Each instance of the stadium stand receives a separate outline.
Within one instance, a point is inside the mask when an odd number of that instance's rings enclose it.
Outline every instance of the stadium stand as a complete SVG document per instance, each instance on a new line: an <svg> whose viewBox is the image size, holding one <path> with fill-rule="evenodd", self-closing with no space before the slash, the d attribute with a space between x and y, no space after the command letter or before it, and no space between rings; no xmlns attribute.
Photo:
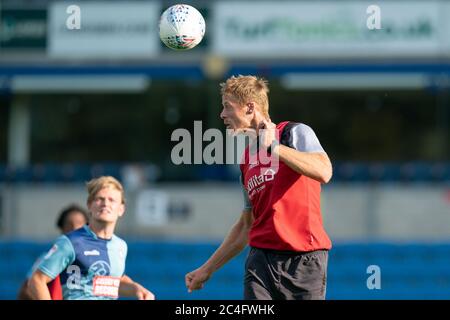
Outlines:
<svg viewBox="0 0 450 320"><path fill-rule="evenodd" d="M333 300L344 299L450 299L450 270L448 266L450 262L450 244L428 244L410 243L406 244L378 243L342 243L336 245L330 252L328 275L327 299ZM184 243L154 241L156 242L130 242L126 273L152 290L158 298L163 300L170 299L242 299L242 285L244 269L244 262L248 249L215 273L203 290L188 294L184 284L185 273L201 264L217 247L217 243ZM50 244L21 241L0 242L0 276L3 280L0 285L0 299L15 299L19 287L26 273L36 257ZM372 273L366 271L372 265L379 266L381 273L381 289L368 289L367 282Z"/></svg>
<svg viewBox="0 0 450 320"><path fill-rule="evenodd" d="M441 183L450 183L450 164L446 162L407 162L403 163L383 162L335 162L333 182L385 182L418 183L422 182ZM103 175L122 176L122 168L127 165L123 163L65 163L61 164L51 163L40 163L18 168L4 165L0 165L0 183L31 183L35 182L42 183L82 183L96 176ZM235 172L230 171L228 167L219 165L213 166L202 165L185 171L177 170L177 180L184 176L187 180L206 181L236 181ZM163 169L158 181L172 181L171 173L166 175Z"/></svg>

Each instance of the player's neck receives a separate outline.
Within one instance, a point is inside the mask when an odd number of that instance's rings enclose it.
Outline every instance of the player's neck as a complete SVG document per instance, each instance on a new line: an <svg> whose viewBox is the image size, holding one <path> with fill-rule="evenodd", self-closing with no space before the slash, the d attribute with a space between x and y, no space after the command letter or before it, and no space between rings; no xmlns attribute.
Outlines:
<svg viewBox="0 0 450 320"><path fill-rule="evenodd" d="M90 228L97 237L103 239L111 239L113 235L115 227L115 223L110 223L98 221L91 221L89 225Z"/></svg>
<svg viewBox="0 0 450 320"><path fill-rule="evenodd" d="M257 130L259 127L260 123L264 120L269 120L260 113L256 113L254 117L251 121L250 125L252 129Z"/></svg>

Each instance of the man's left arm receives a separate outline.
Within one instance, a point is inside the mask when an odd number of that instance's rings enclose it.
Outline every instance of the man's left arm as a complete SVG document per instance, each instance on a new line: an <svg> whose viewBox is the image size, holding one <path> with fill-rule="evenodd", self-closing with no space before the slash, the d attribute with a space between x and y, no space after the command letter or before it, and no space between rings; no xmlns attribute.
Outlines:
<svg viewBox="0 0 450 320"><path fill-rule="evenodd" d="M274 156L278 156L280 161L282 161L297 173L304 175L321 183L328 183L332 176L332 167L330 159L323 149L317 137L312 129L308 126L304 124L297 124L289 129L289 146L272 142L276 141L275 136L276 128L275 124L270 121L263 121L260 125L260 129L266 129L261 134L261 144L265 147L271 146L271 151Z"/></svg>
<svg viewBox="0 0 450 320"><path fill-rule="evenodd" d="M119 296L134 297L140 300L155 300L155 297L153 293L148 290L138 283L133 281L131 278L126 275L123 275L120 282L119 292Z"/></svg>
<svg viewBox="0 0 450 320"><path fill-rule="evenodd" d="M328 156L325 152L302 152L286 146L284 145L276 145L272 151L275 156L279 156L279 160L282 161L293 170L298 173L313 179L321 183L328 183L332 176L332 166Z"/></svg>

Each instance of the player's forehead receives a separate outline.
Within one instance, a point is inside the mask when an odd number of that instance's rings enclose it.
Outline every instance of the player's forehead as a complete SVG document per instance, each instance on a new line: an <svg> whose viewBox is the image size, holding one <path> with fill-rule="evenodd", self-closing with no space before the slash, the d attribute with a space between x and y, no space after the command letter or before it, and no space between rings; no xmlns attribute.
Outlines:
<svg viewBox="0 0 450 320"><path fill-rule="evenodd" d="M121 199L122 196L121 191L120 191L112 185L107 185L102 188L96 193L95 198L108 198Z"/></svg>
<svg viewBox="0 0 450 320"><path fill-rule="evenodd" d="M235 105L239 103L237 98L234 96L230 94L226 94L222 95L222 104L224 105L226 104Z"/></svg>

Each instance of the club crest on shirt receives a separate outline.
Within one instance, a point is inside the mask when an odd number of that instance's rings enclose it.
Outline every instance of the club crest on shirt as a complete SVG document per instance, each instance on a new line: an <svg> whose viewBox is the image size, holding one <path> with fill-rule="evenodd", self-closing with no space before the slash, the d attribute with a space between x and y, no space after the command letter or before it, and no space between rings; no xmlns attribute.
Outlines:
<svg viewBox="0 0 450 320"><path fill-rule="evenodd" d="M49 258L58 250L58 247L55 243L45 256L44 259L48 259Z"/></svg>
<svg viewBox="0 0 450 320"><path fill-rule="evenodd" d="M97 261L90 266L89 269L89 274L104 276L110 275L110 266L106 261L100 260L101 261Z"/></svg>

